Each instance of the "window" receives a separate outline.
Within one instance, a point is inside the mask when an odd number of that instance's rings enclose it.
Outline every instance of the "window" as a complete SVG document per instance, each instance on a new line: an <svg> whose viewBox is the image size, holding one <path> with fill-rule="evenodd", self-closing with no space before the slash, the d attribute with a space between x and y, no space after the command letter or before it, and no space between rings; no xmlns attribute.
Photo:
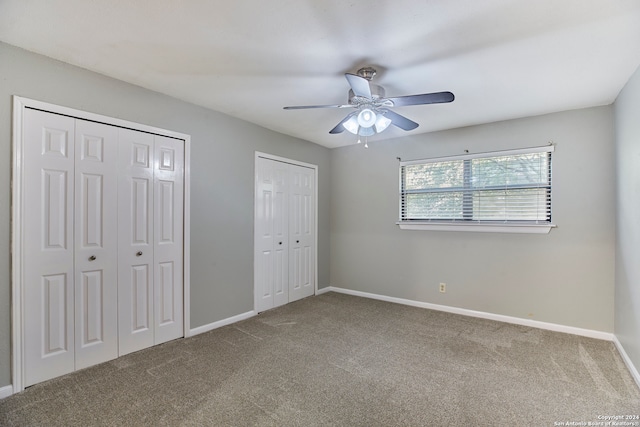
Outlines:
<svg viewBox="0 0 640 427"><path fill-rule="evenodd" d="M443 225L450 229L460 229L461 225L474 227L478 231L547 232L553 226L551 222L551 157L554 147L550 145L536 148L401 162L400 167L400 220L398 224L403 228L416 229L442 229Z"/></svg>

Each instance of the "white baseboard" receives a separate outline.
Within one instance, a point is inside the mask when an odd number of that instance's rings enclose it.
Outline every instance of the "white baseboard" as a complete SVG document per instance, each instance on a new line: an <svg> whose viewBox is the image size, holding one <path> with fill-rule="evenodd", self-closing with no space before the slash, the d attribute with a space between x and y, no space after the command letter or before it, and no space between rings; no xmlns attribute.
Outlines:
<svg viewBox="0 0 640 427"><path fill-rule="evenodd" d="M194 328L189 331L188 335L185 336L185 338L207 332L239 321L247 319L256 315L255 309L251 311L234 316L215 322L205 325ZM336 289L329 286L322 288L316 290L315 295L320 295L324 293L329 292Z"/></svg>
<svg viewBox="0 0 640 427"><path fill-rule="evenodd" d="M234 316L215 322L205 325L191 329L186 337L197 335L203 333L243 320L247 319L256 315L257 314L255 310L254 310ZM330 287L324 287L316 291L315 295L319 295L330 291L333 289Z"/></svg>
<svg viewBox="0 0 640 427"><path fill-rule="evenodd" d="M11 385L7 385L9 386L0 387L0 400L8 397L12 395L13 393L13 386Z"/></svg>
<svg viewBox="0 0 640 427"><path fill-rule="evenodd" d="M556 324L527 319L472 310L405 299L364 292L331 286L322 290L326 292L330 291L395 303L445 312L515 324L536 328L566 333L609 341L613 341L614 335L610 333Z"/></svg>
<svg viewBox="0 0 640 427"><path fill-rule="evenodd" d="M189 336L192 336L207 332L218 328L250 318L256 315L256 313L254 310L247 312L205 325L194 328L189 331Z"/></svg>
<svg viewBox="0 0 640 427"><path fill-rule="evenodd" d="M320 295L331 291L334 290L331 286L327 286L327 287L317 289L315 296L316 295Z"/></svg>
<svg viewBox="0 0 640 427"><path fill-rule="evenodd" d="M627 354L622 345L615 335L613 341L624 362L638 386L640 389L640 374Z"/></svg>

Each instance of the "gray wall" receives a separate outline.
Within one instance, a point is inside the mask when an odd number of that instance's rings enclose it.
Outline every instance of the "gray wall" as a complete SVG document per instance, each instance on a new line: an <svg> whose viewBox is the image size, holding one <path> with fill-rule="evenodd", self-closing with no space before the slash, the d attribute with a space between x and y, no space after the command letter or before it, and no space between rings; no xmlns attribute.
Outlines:
<svg viewBox="0 0 640 427"><path fill-rule="evenodd" d="M613 107L605 106L483 125L372 143L368 150L359 145L332 150L331 263L331 285L348 289L613 333L614 282L615 194ZM553 159L553 221L558 227L546 235L400 230L395 223L398 218L398 157L407 160L462 154L467 148L471 153L546 145L550 140L557 144ZM439 282L447 282L447 293L438 293Z"/></svg>
<svg viewBox="0 0 640 427"><path fill-rule="evenodd" d="M253 306L253 225L254 151L260 151L319 165L319 200L318 271L320 288L329 284L329 225L330 151L324 147L279 134L237 119L38 55L0 43L0 387L10 384L10 199L12 94L189 134L192 138L191 181L191 328L196 327L252 310Z"/></svg>
<svg viewBox="0 0 640 427"><path fill-rule="evenodd" d="M615 284L615 334L636 368L640 370L640 67L624 87L615 103L616 159L617 181L617 232Z"/></svg>

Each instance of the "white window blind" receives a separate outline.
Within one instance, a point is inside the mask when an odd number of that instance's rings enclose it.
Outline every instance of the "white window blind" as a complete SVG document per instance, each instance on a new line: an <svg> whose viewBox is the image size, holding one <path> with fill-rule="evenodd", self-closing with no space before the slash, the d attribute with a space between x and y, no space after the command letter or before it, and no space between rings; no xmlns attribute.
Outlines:
<svg viewBox="0 0 640 427"><path fill-rule="evenodd" d="M554 147L549 146L518 150L401 162L400 167L400 224L414 221L450 223L455 222L478 223L516 223L551 224L551 178L551 157Z"/></svg>

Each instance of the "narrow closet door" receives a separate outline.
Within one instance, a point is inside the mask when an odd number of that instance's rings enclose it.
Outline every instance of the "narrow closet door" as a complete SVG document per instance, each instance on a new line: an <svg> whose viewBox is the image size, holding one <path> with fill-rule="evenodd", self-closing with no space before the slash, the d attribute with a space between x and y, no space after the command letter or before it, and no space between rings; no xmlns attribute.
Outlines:
<svg viewBox="0 0 640 427"><path fill-rule="evenodd" d="M287 186L288 164L262 158L256 158L256 172L255 263L256 308L260 312L284 304L288 302L288 201Z"/></svg>
<svg viewBox="0 0 640 427"><path fill-rule="evenodd" d="M289 219L289 238L290 242L289 259L289 301L291 302L314 294L315 288L315 170L310 168L290 164L289 185L290 212Z"/></svg>
<svg viewBox="0 0 640 427"><path fill-rule="evenodd" d="M154 308L155 345L184 336L183 327L183 206L184 202L183 187L184 165L184 141L171 138L155 136L155 146L154 207Z"/></svg>
<svg viewBox="0 0 640 427"><path fill-rule="evenodd" d="M74 136L74 118L28 109L24 110L24 168L23 173L25 226L22 258L24 275L24 315L25 387L73 371L74 367L74 247L73 234Z"/></svg>
<svg viewBox="0 0 640 427"><path fill-rule="evenodd" d="M288 265L289 259L288 255L289 247L288 235L289 229L288 223L289 219L288 200L288 164L275 161L271 161L273 169L272 178L274 189L273 206L272 210L273 214L273 230L274 276L273 280L274 288L274 308L285 304L289 301L288 288Z"/></svg>
<svg viewBox="0 0 640 427"><path fill-rule="evenodd" d="M272 177L273 173L271 163L263 158L256 158L256 165L255 225L254 276L256 299L256 310L259 312L273 308L273 210L274 187Z"/></svg>
<svg viewBox="0 0 640 427"><path fill-rule="evenodd" d="M119 354L122 355L154 345L153 282L154 278L153 257L154 244L153 235L154 231L153 224L154 136L146 133L119 128L118 203L118 309Z"/></svg>
<svg viewBox="0 0 640 427"><path fill-rule="evenodd" d="M113 359L118 356L117 319L117 174L118 128L102 124L77 119L75 133L75 326L75 343L76 357L75 368L80 369Z"/></svg>

